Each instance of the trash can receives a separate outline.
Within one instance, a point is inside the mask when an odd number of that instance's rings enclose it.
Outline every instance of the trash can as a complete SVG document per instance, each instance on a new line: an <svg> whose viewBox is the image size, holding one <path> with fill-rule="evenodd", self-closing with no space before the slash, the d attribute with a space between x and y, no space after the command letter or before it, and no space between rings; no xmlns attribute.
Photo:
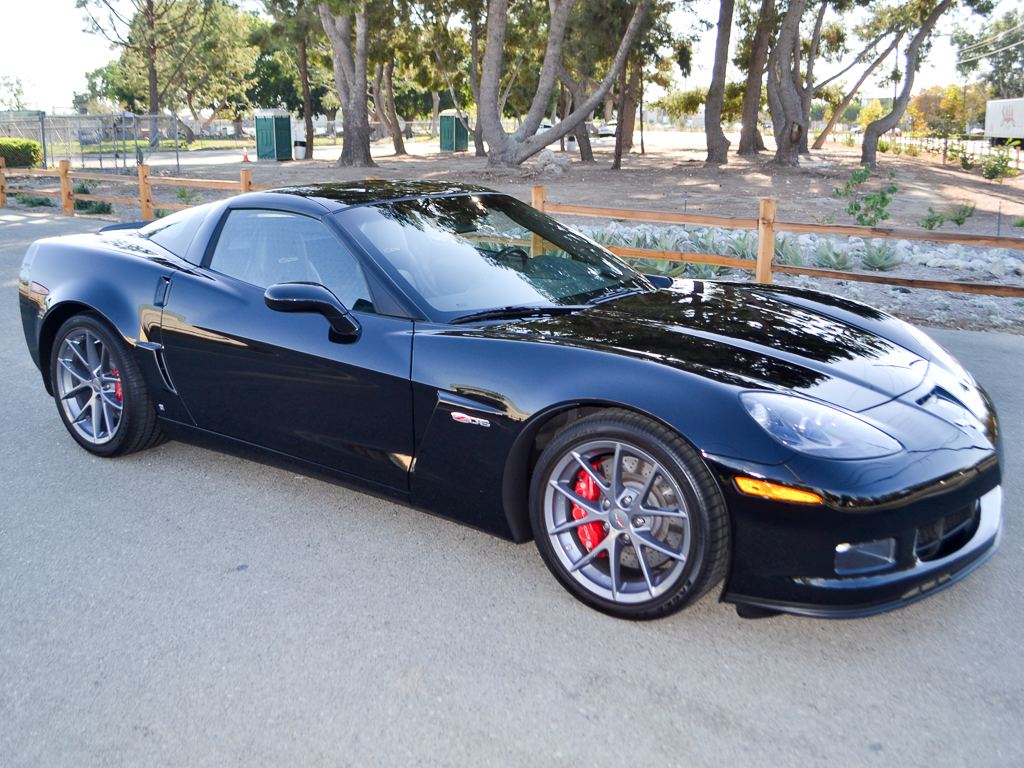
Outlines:
<svg viewBox="0 0 1024 768"><path fill-rule="evenodd" d="M286 111L279 109L261 109L256 112L257 159L262 160L274 160L283 161L292 159L291 115Z"/></svg>
<svg viewBox="0 0 1024 768"><path fill-rule="evenodd" d="M441 152L468 151L468 133L464 119L468 119L465 113L460 113L454 109L441 111L439 129L440 141L440 148Z"/></svg>

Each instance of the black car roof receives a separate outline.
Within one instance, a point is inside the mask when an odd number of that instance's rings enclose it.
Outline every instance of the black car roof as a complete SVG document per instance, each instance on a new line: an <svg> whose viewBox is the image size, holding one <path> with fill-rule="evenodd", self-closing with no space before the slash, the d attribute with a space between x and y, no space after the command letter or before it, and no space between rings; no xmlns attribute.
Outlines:
<svg viewBox="0 0 1024 768"><path fill-rule="evenodd" d="M348 207L417 197L473 194L478 193L494 193L495 191L484 187L443 181L395 180L365 180L361 181L322 183L296 186L272 190L271 194L288 194L316 200L329 208Z"/></svg>

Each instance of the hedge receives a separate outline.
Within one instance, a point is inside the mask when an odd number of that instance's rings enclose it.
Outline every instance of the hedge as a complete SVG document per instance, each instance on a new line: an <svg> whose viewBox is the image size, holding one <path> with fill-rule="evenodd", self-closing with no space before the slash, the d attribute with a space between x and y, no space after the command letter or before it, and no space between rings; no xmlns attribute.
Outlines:
<svg viewBox="0 0 1024 768"><path fill-rule="evenodd" d="M39 142L31 140L15 138L0 138L0 157L3 157L8 167L28 167L42 164L42 147Z"/></svg>

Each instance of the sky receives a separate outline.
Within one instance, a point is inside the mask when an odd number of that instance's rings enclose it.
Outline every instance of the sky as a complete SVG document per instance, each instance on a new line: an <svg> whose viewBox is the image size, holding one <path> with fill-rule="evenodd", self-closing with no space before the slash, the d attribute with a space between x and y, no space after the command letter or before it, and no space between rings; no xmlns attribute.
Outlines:
<svg viewBox="0 0 1024 768"><path fill-rule="evenodd" d="M71 111L73 93L86 91L85 73L100 68L118 55L103 38L86 32L82 11L76 8L74 0L3 0L3 16L6 30L23 30L23 34L4 34L0 75L20 77L29 107L51 113ZM955 54L947 39L955 21L971 26L981 25L980 17L969 17L961 12L949 12L941 22L929 60L915 78L915 90L934 85L946 85L959 81L954 67ZM694 59L694 71L686 85L690 87L710 82L716 35L713 28L701 40ZM704 17L717 22L718 3L713 0L696 0L689 4ZM866 97L892 95L891 86L882 89L869 83L863 92ZM1019 0L1001 0L994 15L1000 15L1018 4ZM682 23L683 16L677 11L673 19ZM729 79L739 79L739 72L733 72Z"/></svg>

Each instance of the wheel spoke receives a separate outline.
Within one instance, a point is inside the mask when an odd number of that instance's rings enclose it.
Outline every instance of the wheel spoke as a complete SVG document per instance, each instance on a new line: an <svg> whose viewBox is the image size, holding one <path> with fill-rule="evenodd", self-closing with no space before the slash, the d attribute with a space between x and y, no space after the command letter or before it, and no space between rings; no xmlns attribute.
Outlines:
<svg viewBox="0 0 1024 768"><path fill-rule="evenodd" d="M111 392L103 392L101 395L104 404L119 411L122 410L122 404L116 401L116 396Z"/></svg>
<svg viewBox="0 0 1024 768"><path fill-rule="evenodd" d="M611 489L611 494L614 499L619 499L624 489L622 478L622 444L616 442L610 483Z"/></svg>
<svg viewBox="0 0 1024 768"><path fill-rule="evenodd" d="M649 515L661 517L666 517L684 520L688 519L687 513L681 510L642 506L641 509L642 513Z"/></svg>
<svg viewBox="0 0 1024 768"><path fill-rule="evenodd" d="M92 408L92 437L93 441L99 441L100 429L102 422L102 413L101 409L97 407L97 397L94 395L91 402Z"/></svg>
<svg viewBox="0 0 1024 768"><path fill-rule="evenodd" d="M631 539L631 545L635 553L646 583L650 596L654 598L654 588L649 567L645 559L642 551L643 547L637 542L635 533Z"/></svg>
<svg viewBox="0 0 1024 768"><path fill-rule="evenodd" d="M72 365L71 361L59 359L60 363L65 370L73 376L81 381L89 381L91 377L79 373Z"/></svg>
<svg viewBox="0 0 1024 768"><path fill-rule="evenodd" d="M81 341L73 341L68 338L67 344L70 349L86 368L86 370L90 370L89 362L88 361L79 348Z"/></svg>
<svg viewBox="0 0 1024 768"><path fill-rule="evenodd" d="M82 408L78 415L72 420L72 424L81 424L85 419L89 410L95 406L95 395L92 395L87 403Z"/></svg>
<svg viewBox="0 0 1024 768"><path fill-rule="evenodd" d="M618 602L621 583L621 557L624 546L621 535L613 535L608 537L612 540L608 546L609 569L612 589L612 600Z"/></svg>
<svg viewBox="0 0 1024 768"><path fill-rule="evenodd" d="M588 513L588 517L592 516L602 521L607 520L607 514L596 501L592 501L580 495L568 487L568 483L551 480L550 486L567 498L571 503L575 504L583 509ZM593 519L588 522L595 522Z"/></svg>
<svg viewBox="0 0 1024 768"><path fill-rule="evenodd" d="M597 472L593 466L578 453L572 452L573 457L579 465L599 487L603 493L608 494L609 488L608 484L602 476Z"/></svg>
<svg viewBox="0 0 1024 768"><path fill-rule="evenodd" d="M655 465L646 481L644 486L636 500L635 504L641 509L645 509L644 504L654 486L655 481L661 474L661 469L659 466Z"/></svg>
<svg viewBox="0 0 1024 768"><path fill-rule="evenodd" d="M577 571L592 562L600 553L608 550L609 539L617 538L616 536L607 537L583 557L572 565L569 570L571 573Z"/></svg>
<svg viewBox="0 0 1024 768"><path fill-rule="evenodd" d="M61 395L61 400L66 400L70 399L78 394L83 391L91 389L88 383L83 383L74 387L66 393Z"/></svg>
<svg viewBox="0 0 1024 768"><path fill-rule="evenodd" d="M98 375L101 364L100 354L96 348L98 341L91 333L86 332L86 354L88 361L88 368L93 375Z"/></svg>
<svg viewBox="0 0 1024 768"><path fill-rule="evenodd" d="M548 532L550 536L556 536L575 529L582 525L598 522L601 522L588 515L586 517L570 520L551 529Z"/></svg>
<svg viewBox="0 0 1024 768"><path fill-rule="evenodd" d="M673 559L685 562L687 558L685 554L672 549L653 536L647 535L646 532L633 531L633 539L639 539L642 545Z"/></svg>

